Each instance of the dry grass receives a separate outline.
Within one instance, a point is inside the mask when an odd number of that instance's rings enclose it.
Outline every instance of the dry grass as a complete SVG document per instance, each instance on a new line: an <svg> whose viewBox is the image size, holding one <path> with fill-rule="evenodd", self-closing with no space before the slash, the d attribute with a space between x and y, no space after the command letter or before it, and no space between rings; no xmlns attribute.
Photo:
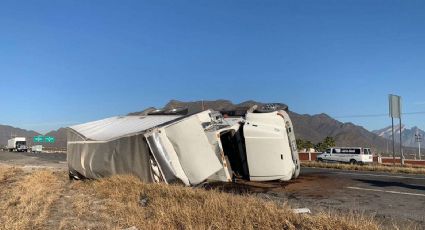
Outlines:
<svg viewBox="0 0 425 230"><path fill-rule="evenodd" d="M373 218L354 214L333 216L324 213L312 216L294 214L287 206L280 206L275 203L266 201L250 196L237 196L216 191L206 191L201 189L187 188L179 186L170 186L162 184L143 184L137 178L130 176L118 176L96 181L78 182L74 185L74 189L85 191L85 195L74 201L74 206L80 217L85 218L100 218L103 227L124 228L135 226L141 229L378 229L378 225L374 222ZM148 200L146 206L140 206L140 199ZM99 201L96 206L93 202L93 195Z"/></svg>
<svg viewBox="0 0 425 230"><path fill-rule="evenodd" d="M119 176L93 181L66 182L64 173L60 174L46 170L33 172L24 174L20 171L10 172L14 169L2 169L0 173L1 185L8 184L7 188L0 191L0 229L121 229L135 226L139 229L379 229L379 225L374 221L373 217L354 214L331 215L324 213L313 215L303 215L295 214L287 207L251 196L234 195L217 191L213 191L160 184L146 184L132 176ZM142 199L145 203L141 204Z"/></svg>
<svg viewBox="0 0 425 230"><path fill-rule="evenodd" d="M419 174L425 174L425 167L406 166L402 167L401 166L379 165L374 165L376 164L368 165L356 165L337 163L314 162L303 162L300 164L304 167L328 168L337 169L347 170L368 171L376 171L392 173L396 173Z"/></svg>
<svg viewBox="0 0 425 230"><path fill-rule="evenodd" d="M1 183L2 188L0 192L0 218L1 228L6 229L42 229L49 216L50 207L59 197L63 184L53 172L44 170L35 172L27 175L23 175L23 171L18 169L10 168L3 170L0 174L3 179Z"/></svg>
<svg viewBox="0 0 425 230"><path fill-rule="evenodd" d="M22 170L15 167L4 167L0 166L0 183L4 183L5 182L9 179L17 174L21 173L22 171Z"/></svg>

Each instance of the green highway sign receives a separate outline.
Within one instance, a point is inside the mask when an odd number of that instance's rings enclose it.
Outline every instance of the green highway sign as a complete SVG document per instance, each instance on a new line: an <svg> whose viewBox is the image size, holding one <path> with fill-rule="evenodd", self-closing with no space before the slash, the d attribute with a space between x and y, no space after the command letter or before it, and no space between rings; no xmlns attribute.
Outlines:
<svg viewBox="0 0 425 230"><path fill-rule="evenodd" d="M40 143L44 142L44 137L42 136L35 136L34 135L33 140L35 143Z"/></svg>
<svg viewBox="0 0 425 230"><path fill-rule="evenodd" d="M54 137L46 136L45 135L44 140L46 143L54 143L55 142L55 138Z"/></svg>
<svg viewBox="0 0 425 230"><path fill-rule="evenodd" d="M33 142L36 143L44 143L42 142L49 143L55 143L55 138L50 136L34 136L33 138Z"/></svg>

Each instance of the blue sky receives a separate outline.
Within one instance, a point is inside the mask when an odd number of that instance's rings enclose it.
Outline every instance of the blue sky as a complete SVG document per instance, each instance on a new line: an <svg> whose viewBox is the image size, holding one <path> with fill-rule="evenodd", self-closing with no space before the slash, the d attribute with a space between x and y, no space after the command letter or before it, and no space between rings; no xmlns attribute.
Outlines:
<svg viewBox="0 0 425 230"><path fill-rule="evenodd" d="M382 0L286 1L282 0L198 1L128 1L83 0L67 1L0 1L0 74L1 90L0 123L44 132L64 126L140 110L149 106L163 106L169 99L190 100L227 98L237 103L249 99L271 102L285 102L295 112L313 114L326 113L343 121L350 121L372 130L390 125L389 117L346 117L352 115L387 114L387 94L392 93L402 95L405 112L425 112L425 1ZM410 126L416 125L425 129L424 114L404 116L405 123Z"/></svg>

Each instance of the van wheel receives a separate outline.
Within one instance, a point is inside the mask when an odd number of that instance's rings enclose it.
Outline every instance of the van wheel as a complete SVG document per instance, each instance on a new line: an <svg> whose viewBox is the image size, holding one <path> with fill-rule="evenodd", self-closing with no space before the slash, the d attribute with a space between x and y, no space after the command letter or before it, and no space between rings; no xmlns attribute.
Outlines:
<svg viewBox="0 0 425 230"><path fill-rule="evenodd" d="M350 162L351 165L353 165L357 163L357 161L353 159L351 159Z"/></svg>
<svg viewBox="0 0 425 230"><path fill-rule="evenodd" d="M323 162L323 159L322 158L318 158L317 161L322 162Z"/></svg>

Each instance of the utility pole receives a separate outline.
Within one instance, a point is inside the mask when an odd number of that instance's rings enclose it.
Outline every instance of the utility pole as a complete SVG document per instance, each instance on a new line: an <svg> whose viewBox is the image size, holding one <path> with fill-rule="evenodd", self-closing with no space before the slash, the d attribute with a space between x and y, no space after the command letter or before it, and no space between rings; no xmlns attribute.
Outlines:
<svg viewBox="0 0 425 230"><path fill-rule="evenodd" d="M419 133L419 130L416 130L415 139L415 140L418 144L418 150L419 160L421 160L421 148L422 134Z"/></svg>

